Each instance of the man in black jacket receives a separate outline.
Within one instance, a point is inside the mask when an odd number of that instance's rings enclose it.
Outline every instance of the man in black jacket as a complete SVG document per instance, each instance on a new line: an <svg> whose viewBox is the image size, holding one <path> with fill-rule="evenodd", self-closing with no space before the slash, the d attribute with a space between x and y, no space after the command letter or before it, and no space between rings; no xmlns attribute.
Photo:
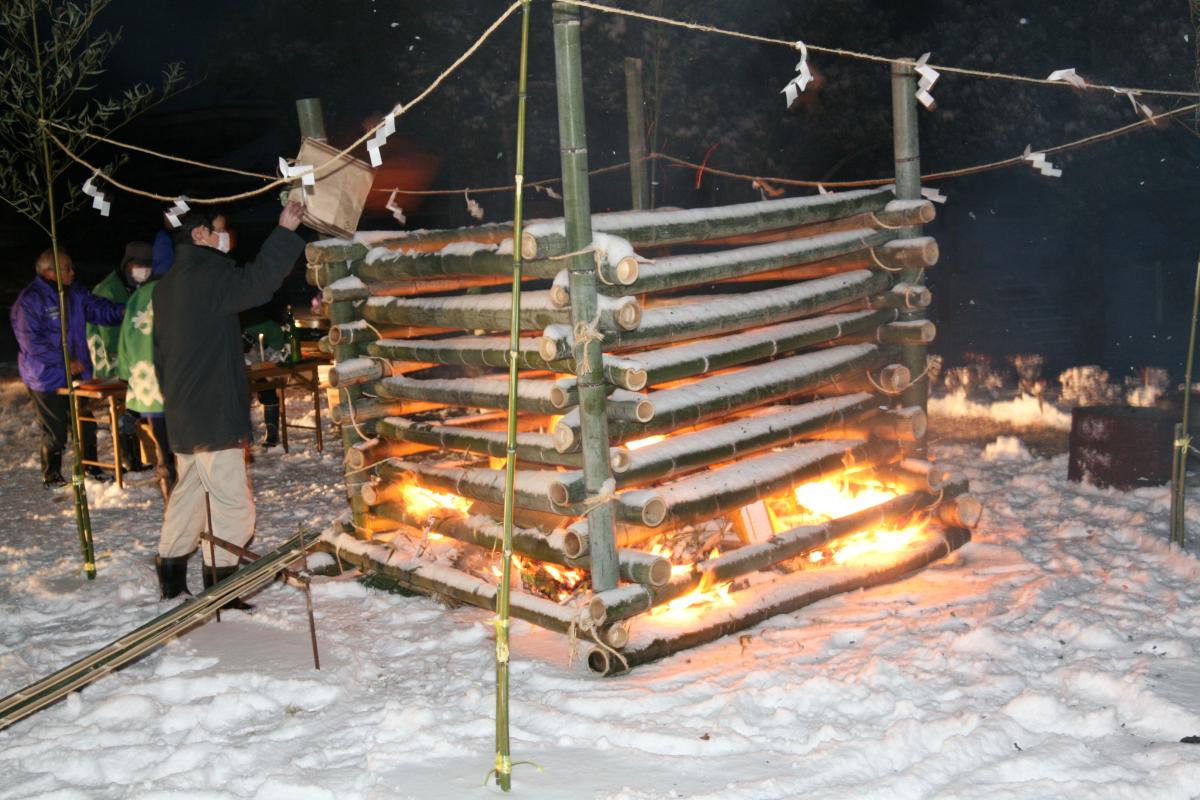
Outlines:
<svg viewBox="0 0 1200 800"><path fill-rule="evenodd" d="M290 203L280 214L279 225L265 241L256 259L241 268L221 252L223 243L203 211L195 210L180 218L180 227L174 232L176 251L174 266L156 286L153 295L154 363L164 400L169 440L176 455L178 477L165 512L156 564L164 599L188 591L186 581L187 561L205 527L209 502L214 536L244 547L254 533L255 507L243 450L251 438L248 384L243 356L238 312L266 303L282 284L305 245L296 232L303 211L298 203ZM216 581L237 570L238 556L216 547ZM204 586L213 585L212 570L203 569ZM204 547L204 560L209 560L209 547ZM247 608L240 600L229 605Z"/></svg>

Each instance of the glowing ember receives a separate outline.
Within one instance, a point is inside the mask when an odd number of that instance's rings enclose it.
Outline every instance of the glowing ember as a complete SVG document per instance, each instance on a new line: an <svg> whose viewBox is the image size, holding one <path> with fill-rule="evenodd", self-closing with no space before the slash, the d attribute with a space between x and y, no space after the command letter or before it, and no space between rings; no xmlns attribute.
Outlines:
<svg viewBox="0 0 1200 800"><path fill-rule="evenodd" d="M800 508L799 515L801 519L793 524L810 524L846 516L882 503L897 496L898 492L880 487L861 486L852 491L844 483L837 481L824 481L806 484L795 489L794 494L795 499Z"/></svg>
<svg viewBox="0 0 1200 800"><path fill-rule="evenodd" d="M513 555L512 560L512 568L520 578L522 586L532 593L562 603L572 598L583 585L587 576L584 571L559 566ZM498 562L490 566L490 570L497 579L502 579L502 570Z"/></svg>
<svg viewBox="0 0 1200 800"><path fill-rule="evenodd" d="M623 446L628 450L636 450L656 443L665 440L667 436L661 435L653 435L642 439L626 442Z"/></svg>
<svg viewBox="0 0 1200 800"><path fill-rule="evenodd" d="M836 543L834 547L833 560L837 565L845 564L866 565L877 559L888 561L889 557L910 547L924 538L924 525L916 525L897 530L881 529L866 531L850 536Z"/></svg>

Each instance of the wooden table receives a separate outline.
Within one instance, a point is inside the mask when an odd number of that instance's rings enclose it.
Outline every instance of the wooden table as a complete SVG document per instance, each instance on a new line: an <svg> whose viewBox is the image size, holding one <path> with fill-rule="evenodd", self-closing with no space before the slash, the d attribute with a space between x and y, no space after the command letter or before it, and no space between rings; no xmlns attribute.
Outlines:
<svg viewBox="0 0 1200 800"><path fill-rule="evenodd" d="M289 452L288 435L288 426L309 430L315 430L317 450L323 452L323 436L320 407L320 385L317 368L319 363L314 360L303 360L297 363L277 363L255 364L246 368L250 391L276 390L279 395L280 423L280 440L285 452ZM288 422L286 407L286 390L293 387L302 388L311 394L316 425L301 425Z"/></svg>
<svg viewBox="0 0 1200 800"><path fill-rule="evenodd" d="M100 461L98 451L96 460L81 460L84 466L94 466L114 470L116 486L123 489L123 474L120 455L118 420L123 410L127 387L125 382L115 378L102 381L89 381L76 386L74 393L76 397L105 401L107 405L112 439L113 461ZM82 410L77 408L78 419L82 422L91 422L99 425L101 421L94 412L89 416L83 415ZM68 396L72 393L65 387L57 390L56 394ZM72 436L76 435L76 431L72 431Z"/></svg>

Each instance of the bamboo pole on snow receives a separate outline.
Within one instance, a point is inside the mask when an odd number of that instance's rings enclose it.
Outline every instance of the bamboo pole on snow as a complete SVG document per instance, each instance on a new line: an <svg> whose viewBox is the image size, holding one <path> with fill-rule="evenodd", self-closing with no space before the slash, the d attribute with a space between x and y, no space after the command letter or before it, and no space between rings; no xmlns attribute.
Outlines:
<svg viewBox="0 0 1200 800"><path fill-rule="evenodd" d="M511 652L509 642L510 588L513 545L513 517L515 493L519 343L521 314L522 255L518 246L512 248L512 273L507 428L505 477L503 502L501 580L496 597L496 751L494 767L497 783L504 792L510 791L512 766L509 733L509 667ZM523 218L523 198L530 0L523 0L518 87L518 107L514 203L513 242L521 242Z"/></svg>

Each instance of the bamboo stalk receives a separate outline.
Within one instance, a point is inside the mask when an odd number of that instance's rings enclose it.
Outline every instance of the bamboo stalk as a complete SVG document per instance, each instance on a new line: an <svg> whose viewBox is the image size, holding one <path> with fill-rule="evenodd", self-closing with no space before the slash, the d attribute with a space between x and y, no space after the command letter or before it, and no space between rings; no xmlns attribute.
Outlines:
<svg viewBox="0 0 1200 800"><path fill-rule="evenodd" d="M811 390L845 375L866 370L881 363L884 355L877 347L867 344L837 346L824 350L788 357L742 369L731 375L715 375L681 387L649 393L647 397L654 407L654 417L645 423L615 422L610 432L618 439L638 438L683 427L726 415L734 411L776 401ZM555 443L560 452L569 452L578 448L580 440L580 421L578 411L573 409L560 419L554 429Z"/></svg>
<svg viewBox="0 0 1200 800"><path fill-rule="evenodd" d="M630 286L609 288L609 293L618 288L622 294L649 293L715 282L819 261L849 254L883 245L896 237L896 231L859 228L852 230L805 238L710 252L661 257L641 266L637 279Z"/></svg>
<svg viewBox="0 0 1200 800"><path fill-rule="evenodd" d="M812 236L857 228L889 229L930 223L936 218L936 209L928 200L906 201L892 200L881 210L855 214L830 220L777 229L773 229L705 240L704 244L711 246L730 246L765 243Z"/></svg>
<svg viewBox="0 0 1200 800"><path fill-rule="evenodd" d="M398 279L422 277L478 276L487 275L504 277L508 283L513 273L513 255L506 247L472 243L451 243L442 251L424 252L373 250L356 272L362 279L369 281L394 281ZM522 263L524 278L552 279L561 266L557 261L532 259Z"/></svg>
<svg viewBox="0 0 1200 800"><path fill-rule="evenodd" d="M936 327L934 323L926 319L912 319L899 321L880 326L877 330L875 340L881 344L906 346L911 345L927 345L936 339Z"/></svg>
<svg viewBox="0 0 1200 800"><path fill-rule="evenodd" d="M352 275L351 263L344 260L336 260L326 263L307 263L305 275L308 284L319 288L326 287Z"/></svg>
<svg viewBox="0 0 1200 800"><path fill-rule="evenodd" d="M328 385L335 388L375 381L392 374L390 362L378 359L366 358L357 358L344 361L331 367L328 374Z"/></svg>
<svg viewBox="0 0 1200 800"><path fill-rule="evenodd" d="M351 426L355 423L364 423L389 417L395 417L443 407L442 403L412 402L398 402L365 398L360 396L356 401L348 398L330 411L330 417L336 425ZM349 387L354 390L360 387ZM340 391L349 391L347 388Z"/></svg>
<svg viewBox="0 0 1200 800"><path fill-rule="evenodd" d="M322 293L323 300L328 303L340 300L359 300L374 296L394 296L398 297L426 295L462 291L473 288L503 285L511 282L508 276L465 276L452 278L424 278L420 279L375 281L365 283L359 280L357 285L336 283L324 286Z"/></svg>
<svg viewBox="0 0 1200 800"><path fill-rule="evenodd" d="M612 501L601 500L610 481L608 420L606 410L602 346L599 337L590 333L604 309L605 300L597 295L595 262L585 250L591 246L597 227L592 217L588 184L588 154L585 127L579 8L557 2L552 6L561 170L563 178L564 218L557 240L562 249L544 256L577 253L566 260L571 300L570 324L576 329L590 334L577 345L576 374L579 380L582 449L587 486L590 496L597 499L587 511L592 533L593 586L602 590L617 586L618 576L615 545L613 539L614 510ZM527 258L526 244L530 227L522 234L521 249Z"/></svg>
<svg viewBox="0 0 1200 800"><path fill-rule="evenodd" d="M390 417L380 422L377 428L379 435L386 439L399 439L431 446L442 449L498 457L507 457L507 437L504 431L484 430L414 421L400 417ZM553 437L549 434L519 433L516 440L516 456L521 461L577 467L582 466L582 457L578 454L561 454L553 447Z"/></svg>
<svg viewBox="0 0 1200 800"><path fill-rule="evenodd" d="M419 531L434 532L493 551L500 549L505 538L504 525L486 517L470 516L448 509L438 509L436 513L423 518L413 514L401 503L385 503L373 508L376 513ZM510 533L512 550L520 555L569 568L590 570L590 560L586 554L572 557L565 553L562 534L545 534L538 530L514 527ZM665 586L671 576L671 564L666 558L633 549L621 548L617 551L620 575L623 580L653 587Z"/></svg>
<svg viewBox="0 0 1200 800"><path fill-rule="evenodd" d="M626 57L624 61L626 97L628 144L632 201L632 209L641 210L650 208L650 189L645 160L646 150L644 112L644 98L642 84L642 61L636 58Z"/></svg>
<svg viewBox="0 0 1200 800"><path fill-rule="evenodd" d="M642 518L651 527L669 520L678 524L713 518L767 497L812 481L830 479L899 459L901 451L894 445L883 443L864 443L851 441L810 442L793 445L785 449L743 459L722 468L716 468L658 486L652 491L637 489L621 493L620 499L623 506L643 509Z"/></svg>
<svg viewBox="0 0 1200 800"><path fill-rule="evenodd" d="M880 188L732 205L700 210L667 210L624 212L597 214L592 219L592 230L623 237L635 248L701 241L833 220L861 213L882 211L894 197L891 187ZM561 219L528 225L523 236L522 247L526 258L549 258L572 252Z"/></svg>
<svg viewBox="0 0 1200 800"><path fill-rule="evenodd" d="M363 306L363 315L369 322L408 325L440 326L469 330L481 329L495 331L507 329L511 312L511 297L507 294L493 294L430 298L373 297ZM519 322L521 330L534 330L555 324L568 324L571 316L553 304L548 290L524 293ZM631 330L638 326L642 313L637 299L632 297L610 298L599 298L591 322L598 312L600 327L605 330Z"/></svg>
<svg viewBox="0 0 1200 800"><path fill-rule="evenodd" d="M876 397L868 394L857 394L844 397L826 399L795 406L781 406L768 409L762 413L689 433L673 435L661 441L635 450L625 451L620 470L615 476L619 486L632 486L670 476L678 476L721 462L734 460L748 454L791 443L812 433L848 420L855 420L873 412L879 406ZM560 482L570 483L569 473L561 473Z"/></svg>
<svg viewBox="0 0 1200 800"><path fill-rule="evenodd" d="M604 331L605 344L614 348L641 347L721 334L813 315L886 290L893 284L890 275L861 270L788 286L741 294L687 298L685 303L649 308L642 313L640 322L635 330ZM539 343L539 352L546 361L559 360L569 355L574 342L573 331L564 324L547 327Z"/></svg>
<svg viewBox="0 0 1200 800"><path fill-rule="evenodd" d="M913 551L884 568L867 567L845 571L840 577L800 586L791 594L781 590L771 596L776 599L747 611L736 609L713 621L707 618L695 629L659 636L646 643L622 649L620 661L602 648L595 648L588 655L589 668L602 675L613 675L632 667L665 657L682 650L715 641L727 635L752 627L773 616L796 611L820 600L845 592L877 586L898 580L948 555L971 539L967 530L952 528L940 532ZM776 581L781 584L792 579L784 577Z"/></svg>
<svg viewBox="0 0 1200 800"><path fill-rule="evenodd" d="M1175 445L1177 451L1173 465L1175 469L1172 476L1172 501L1170 527L1170 541L1182 549L1185 545L1186 535L1185 494L1185 485L1190 444L1190 426L1189 417L1198 324L1200 324L1200 260L1198 260L1194 292L1191 324L1186 358L1184 391L1182 401L1183 411L1181 424L1176 432Z"/></svg>

